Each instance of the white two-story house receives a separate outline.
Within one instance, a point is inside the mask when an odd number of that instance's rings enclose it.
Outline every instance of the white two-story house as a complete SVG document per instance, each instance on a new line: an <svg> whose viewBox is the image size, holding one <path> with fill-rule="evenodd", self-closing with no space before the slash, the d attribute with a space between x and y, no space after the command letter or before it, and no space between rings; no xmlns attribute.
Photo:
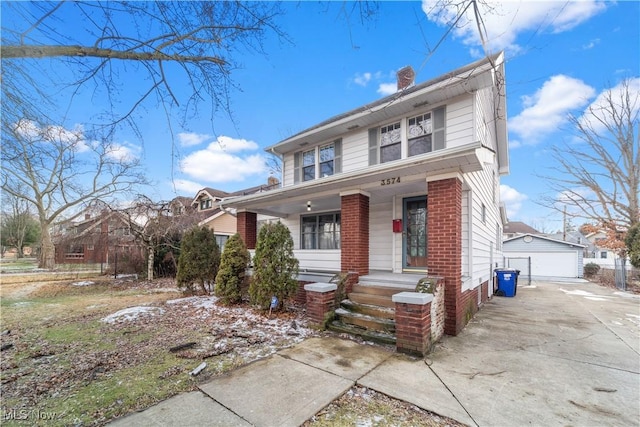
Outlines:
<svg viewBox="0 0 640 427"><path fill-rule="evenodd" d="M237 209L238 230L249 248L255 248L258 216L276 217L289 227L294 240L295 253L302 272L355 272L362 277L378 273L432 275L445 278L446 334L456 335L468 321L470 305L474 310L493 293L493 269L502 259L501 246L504 216L500 214L499 177L509 172L504 61L503 53L473 63L420 84L413 84L413 72L409 67L398 72L398 90L395 94L331 118L266 148L283 160L282 187L271 191L223 199L223 207Z"/></svg>

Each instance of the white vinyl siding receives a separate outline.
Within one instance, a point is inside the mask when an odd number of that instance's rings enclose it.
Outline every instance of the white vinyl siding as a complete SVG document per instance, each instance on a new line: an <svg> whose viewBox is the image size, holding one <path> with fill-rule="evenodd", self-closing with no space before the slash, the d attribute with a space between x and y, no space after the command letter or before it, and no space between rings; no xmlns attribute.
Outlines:
<svg viewBox="0 0 640 427"><path fill-rule="evenodd" d="M389 201L381 204L370 205L370 211L369 234L370 238L369 251L369 265L371 270L377 270L392 271L393 249L393 242L394 234L392 231L392 203Z"/></svg>
<svg viewBox="0 0 640 427"><path fill-rule="evenodd" d="M492 88L485 88L476 92L474 117L476 133L476 139L482 142L483 146L487 146L494 150L497 150L496 142L495 113L494 108L495 96Z"/></svg>
<svg viewBox="0 0 640 427"><path fill-rule="evenodd" d="M503 254L505 258L526 258L531 257L531 275L539 277L558 277L571 278L582 277L583 271L582 247L573 247L567 243L538 238L534 236L532 241L528 243L524 241L523 237L510 240L504 243L504 253ZM517 263L509 261L509 265L518 265ZM518 260L524 266L527 264L523 261ZM521 270L526 270L526 268L521 268Z"/></svg>
<svg viewBox="0 0 640 427"><path fill-rule="evenodd" d="M474 136L473 111L473 98L469 96L447 104L446 120L446 140L447 148L462 146L473 142L476 140Z"/></svg>
<svg viewBox="0 0 640 427"><path fill-rule="evenodd" d="M496 224L500 224L499 207L499 202L494 202L492 188L494 181L494 173L497 161L486 165L482 171L465 174L465 180L471 191L470 203L472 209L466 208L472 215L470 227L472 238L468 251L471 251L471 262L464 257L464 246L462 260L464 269L464 262L472 268L468 275L469 279L463 284L463 290L472 289L487 281L491 282L493 269L495 262L502 260L501 245L497 239L502 237L496 233Z"/></svg>

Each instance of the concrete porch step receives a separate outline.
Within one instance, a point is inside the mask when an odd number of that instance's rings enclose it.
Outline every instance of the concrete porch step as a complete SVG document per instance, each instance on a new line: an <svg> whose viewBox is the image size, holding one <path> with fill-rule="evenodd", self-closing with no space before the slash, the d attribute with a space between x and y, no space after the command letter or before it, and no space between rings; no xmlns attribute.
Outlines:
<svg viewBox="0 0 640 427"><path fill-rule="evenodd" d="M390 286L375 285L363 284L360 283L353 286L352 291L356 293L361 293L373 295L386 296L390 297L395 294L406 291L410 290L408 287Z"/></svg>
<svg viewBox="0 0 640 427"><path fill-rule="evenodd" d="M390 319L381 318L350 311L343 308L338 308L335 312L337 319L344 324L357 326L374 331L379 331L391 334L395 333L395 321Z"/></svg>
<svg viewBox="0 0 640 427"><path fill-rule="evenodd" d="M348 299L358 304L363 304L375 306L385 307L394 309L396 304L392 302L391 296L385 295L379 295L367 293L357 292L353 292L348 294Z"/></svg>
<svg viewBox="0 0 640 427"><path fill-rule="evenodd" d="M374 342L379 344L396 346L396 337L392 334L379 331L371 330L356 326L342 323L338 320L335 320L327 325L327 327L331 331L339 333L344 333L355 336L358 336L367 341Z"/></svg>
<svg viewBox="0 0 640 427"><path fill-rule="evenodd" d="M344 299L346 300L341 301L341 307L351 312L358 313L375 317L383 319L388 319L393 320L395 317L395 310L391 308L387 307L383 307L376 305L360 304L348 299Z"/></svg>

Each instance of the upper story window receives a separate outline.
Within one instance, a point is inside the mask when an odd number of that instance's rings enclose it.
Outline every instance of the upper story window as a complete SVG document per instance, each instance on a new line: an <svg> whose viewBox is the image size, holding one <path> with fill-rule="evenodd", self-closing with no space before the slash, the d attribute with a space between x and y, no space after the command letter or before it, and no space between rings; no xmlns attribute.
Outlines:
<svg viewBox="0 0 640 427"><path fill-rule="evenodd" d="M319 161L320 177L324 177L329 176L334 174L335 148L334 142L325 146L319 148Z"/></svg>
<svg viewBox="0 0 640 427"><path fill-rule="evenodd" d="M431 113L426 113L408 119L407 133L408 143L408 155L412 156L433 151L432 142L432 132Z"/></svg>
<svg viewBox="0 0 640 427"><path fill-rule="evenodd" d="M335 174L341 172L341 140L339 139L328 144L318 146L307 151L299 152L294 155L294 182L309 181L317 178L330 176Z"/></svg>
<svg viewBox="0 0 640 427"><path fill-rule="evenodd" d="M380 159L381 163L401 159L401 122L391 124L380 127Z"/></svg>
<svg viewBox="0 0 640 427"><path fill-rule="evenodd" d="M445 118L446 106L441 106L429 112L424 112L418 115L408 117L394 123L375 128L369 129L369 165L382 163L427 153L445 148Z"/></svg>
<svg viewBox="0 0 640 427"><path fill-rule="evenodd" d="M210 199L204 199L200 201L200 210L203 210L208 209L212 207L212 200Z"/></svg>
<svg viewBox="0 0 640 427"><path fill-rule="evenodd" d="M306 181L315 179L315 149L308 151L302 153L303 161L303 181Z"/></svg>

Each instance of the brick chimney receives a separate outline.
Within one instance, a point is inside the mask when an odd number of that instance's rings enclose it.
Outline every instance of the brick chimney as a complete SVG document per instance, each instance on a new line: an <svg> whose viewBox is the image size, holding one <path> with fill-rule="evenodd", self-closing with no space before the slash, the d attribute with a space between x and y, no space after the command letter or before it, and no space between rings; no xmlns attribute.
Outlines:
<svg viewBox="0 0 640 427"><path fill-rule="evenodd" d="M415 74L414 70L411 66L407 66L397 71L397 90L400 91L414 84Z"/></svg>
<svg viewBox="0 0 640 427"><path fill-rule="evenodd" d="M275 188L279 186L279 182L280 183L277 177L273 176L269 176L267 181L267 185L271 188Z"/></svg>

